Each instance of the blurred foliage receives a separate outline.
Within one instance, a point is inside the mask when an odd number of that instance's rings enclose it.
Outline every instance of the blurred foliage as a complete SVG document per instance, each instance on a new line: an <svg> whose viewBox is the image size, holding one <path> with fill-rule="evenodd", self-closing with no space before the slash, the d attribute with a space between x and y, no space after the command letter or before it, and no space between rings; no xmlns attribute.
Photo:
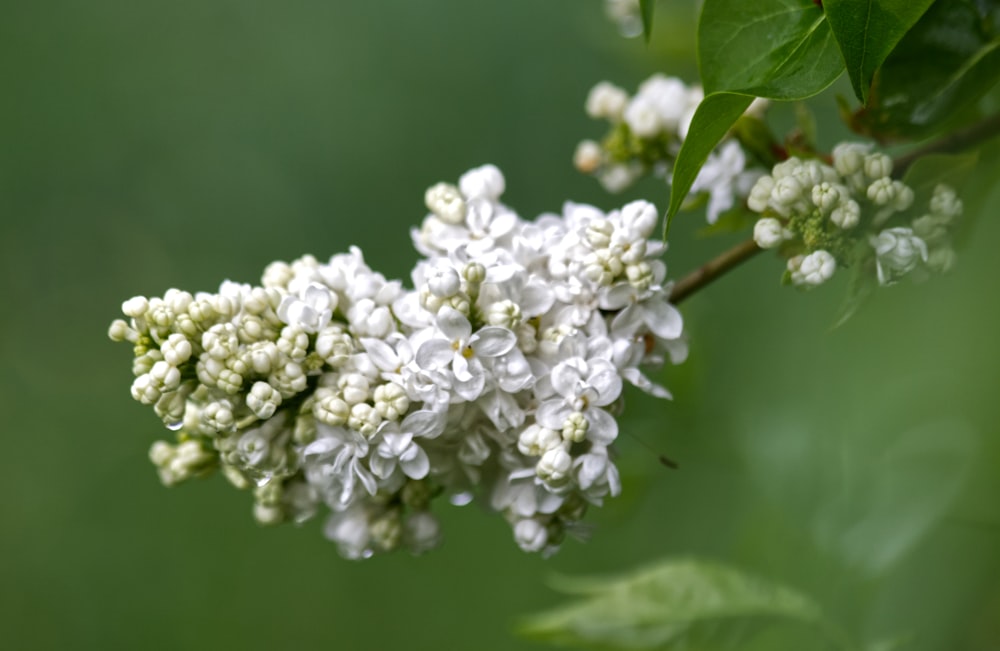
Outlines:
<svg viewBox="0 0 1000 651"><path fill-rule="evenodd" d="M509 0L503 3L435 2L328 3L315 0L126 3L11 3L0 26L0 71L6 96L0 107L0 291L8 308L0 322L0 405L8 415L0 464L0 628L5 649L409 648L543 648L509 636L513 621L560 601L543 586L546 573L616 573L669 556L712 558L804 595L866 645L906 638L909 649L986 650L1000 637L1000 450L995 393L1000 380L995 279L1000 271L996 158L981 163L967 187L967 236L954 273L924 284L892 287L842 328L829 332L838 290L793 295L774 283L772 261L760 258L684 305L692 349L689 362L664 374L674 403L629 394L620 449L625 494L594 513L592 537L545 561L519 552L503 522L470 508L443 512L447 541L442 549L419 559L397 556L356 564L342 561L315 525L262 531L251 521L248 499L218 479L166 491L145 456L161 425L128 395L128 355L104 339L122 300L134 294L215 287L224 278L253 282L267 262L311 252L323 258L357 243L386 275L404 276L413 261L407 229L423 218L423 189L489 160L506 171L509 203L526 217L557 208L568 198L611 208L639 195L663 202L668 190L652 179L624 197L610 197L570 166L573 146L590 124L581 107L590 85L604 77L628 87L662 69L693 79L693 8L688 2L659 2L651 45L620 39L596 2ZM691 216L674 225L667 262L675 277L727 246L727 237L695 239L700 220ZM787 648L788 638L761 635L756 648ZM665 452L681 468L666 470L646 446ZM830 124L833 112L817 106L819 125Z"/></svg>
<svg viewBox="0 0 1000 651"><path fill-rule="evenodd" d="M865 105L875 73L904 36L935 0L827 0L821 5L840 48L855 94L861 103Z"/></svg>
<svg viewBox="0 0 1000 651"><path fill-rule="evenodd" d="M812 627L812 635L828 635L844 649L852 648L834 625L824 619L820 608L810 600L794 591L722 565L692 560L672 560L613 579L580 578L559 580L556 587L567 594L579 596L577 601L533 617L523 625L522 632L527 636L578 647L604 649L646 649L679 650L696 648L706 650L743 648L764 632L795 625Z"/></svg>
<svg viewBox="0 0 1000 651"><path fill-rule="evenodd" d="M926 138L977 117L976 103L1000 78L1000 3L995 0L937 0L889 54L876 74L868 104L857 110L850 120L853 128L860 133L885 141Z"/></svg>

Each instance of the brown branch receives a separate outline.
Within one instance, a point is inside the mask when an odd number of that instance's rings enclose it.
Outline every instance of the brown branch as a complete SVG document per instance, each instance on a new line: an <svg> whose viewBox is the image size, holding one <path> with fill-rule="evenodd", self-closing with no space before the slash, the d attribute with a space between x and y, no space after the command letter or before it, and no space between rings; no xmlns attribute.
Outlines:
<svg viewBox="0 0 1000 651"><path fill-rule="evenodd" d="M671 292L669 300L672 304L677 304L717 278L763 250L756 245L755 241L751 238L729 249L683 277L674 286Z"/></svg>

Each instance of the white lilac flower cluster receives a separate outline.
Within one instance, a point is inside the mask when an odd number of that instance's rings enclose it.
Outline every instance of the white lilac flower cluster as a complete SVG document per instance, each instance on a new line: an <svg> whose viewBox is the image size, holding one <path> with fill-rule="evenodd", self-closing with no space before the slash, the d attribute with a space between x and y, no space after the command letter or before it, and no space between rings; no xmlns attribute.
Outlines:
<svg viewBox="0 0 1000 651"><path fill-rule="evenodd" d="M301 522L312 517L323 503L332 511L325 531L346 557L357 558L402 547L418 553L439 543L439 524L429 509L432 498L445 495L458 504L478 497L509 520L517 542L524 550L553 552L590 506L620 492L620 481L610 450L618 435L623 380L659 398L669 394L643 374L639 366L685 357L681 315L668 301L662 243L651 239L659 215L653 205L638 200L608 214L590 206L567 203L561 215L549 214L527 223L499 201L506 182L497 167L485 166L464 174L457 186L441 183L426 191L429 214L412 238L423 258L414 266L412 291L368 268L358 248L322 263L310 256L267 266L260 287L225 281L217 293L189 293L171 288L162 298L134 297L123 304L126 318L111 324L110 338L134 344L132 396L153 408L179 441L155 443L150 455L166 485L220 468L235 485L255 491L255 516L261 523Z"/></svg>
<svg viewBox="0 0 1000 651"><path fill-rule="evenodd" d="M832 166L815 159L804 160L794 157L775 165L770 175L762 176L752 188L746 203L750 209L763 215L754 226L754 239L760 248L779 248L788 259L786 279L799 287L814 287L827 281L839 266L847 267L870 260L879 284L889 285L915 270L946 271L954 262L954 253L950 245L951 228L962 212L962 203L950 186L938 185L929 200L926 211L912 219L915 196L913 189L892 177L893 162L885 153L872 152L869 146L855 143L842 143L833 149ZM869 245L859 250L855 244L860 239Z"/></svg>
<svg viewBox="0 0 1000 651"><path fill-rule="evenodd" d="M634 97L610 82L603 81L592 87L585 104L586 113L592 118L607 120L611 129L602 142L583 140L578 144L574 154L574 165L581 172L594 175L610 192L621 192L648 171L669 181L673 163L687 134L693 116L704 95L700 86L688 86L678 78L655 74L642 83ZM691 197L708 194L707 218L713 224L720 215L733 207L736 198L743 199L762 172L757 169L747 169L747 156L738 141L728 137L711 153L690 190ZM766 108L766 100L755 100L747 114L759 117Z"/></svg>

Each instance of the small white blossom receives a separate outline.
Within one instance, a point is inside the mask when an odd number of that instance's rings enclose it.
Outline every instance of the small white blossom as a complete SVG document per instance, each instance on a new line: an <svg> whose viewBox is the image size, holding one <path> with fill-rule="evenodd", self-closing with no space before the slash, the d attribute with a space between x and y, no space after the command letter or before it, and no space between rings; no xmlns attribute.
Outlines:
<svg viewBox="0 0 1000 651"><path fill-rule="evenodd" d="M281 404L281 395L272 387L268 383L257 381L252 387L246 398L247 407L259 418L264 419L270 418Z"/></svg>
<svg viewBox="0 0 1000 651"><path fill-rule="evenodd" d="M573 160L574 167L581 172L587 174L592 174L600 167L604 159L604 154L600 144L592 140L584 140L579 143L574 151Z"/></svg>
<svg viewBox="0 0 1000 651"><path fill-rule="evenodd" d="M874 180L890 176L893 168L892 159L884 153L878 152L867 154L864 158L864 172L867 177Z"/></svg>
<svg viewBox="0 0 1000 651"><path fill-rule="evenodd" d="M455 186L444 183L440 183L427 190L425 197L425 203L428 209L446 224L460 224L465 220L466 205L459 191Z"/></svg>
<svg viewBox="0 0 1000 651"><path fill-rule="evenodd" d="M650 98L639 95L631 100L626 107L623 116L625 122L636 136L642 138L653 138L665 127L656 106Z"/></svg>
<svg viewBox="0 0 1000 651"><path fill-rule="evenodd" d="M606 119L614 121L619 121L628 101L628 95L624 90L607 81L602 81L595 85L588 94L585 105L586 113L591 117L597 119Z"/></svg>
<svg viewBox="0 0 1000 651"><path fill-rule="evenodd" d="M517 543L524 551L531 552L537 552L543 550L548 542L548 535L545 526L535 519L521 519L514 525L514 536Z"/></svg>
<svg viewBox="0 0 1000 651"><path fill-rule="evenodd" d="M755 224L753 235L755 243L763 249L774 248L786 240L789 234L779 220L774 218L767 217L759 219Z"/></svg>
<svg viewBox="0 0 1000 651"><path fill-rule="evenodd" d="M833 209L830 216L831 221L840 228L847 230L856 227L860 220L860 206L855 200L851 199L843 202Z"/></svg>
<svg viewBox="0 0 1000 651"><path fill-rule="evenodd" d="M830 253L824 250L818 250L803 257L798 264L796 269L792 271L792 280L796 285L817 286L829 280L836 269L836 261Z"/></svg>
<svg viewBox="0 0 1000 651"><path fill-rule="evenodd" d="M912 271L921 261L928 262L928 250L925 242L914 234L911 228L898 227L883 230L876 236L871 236L869 242L875 250L878 282L882 285L889 285L895 283L898 279Z"/></svg>

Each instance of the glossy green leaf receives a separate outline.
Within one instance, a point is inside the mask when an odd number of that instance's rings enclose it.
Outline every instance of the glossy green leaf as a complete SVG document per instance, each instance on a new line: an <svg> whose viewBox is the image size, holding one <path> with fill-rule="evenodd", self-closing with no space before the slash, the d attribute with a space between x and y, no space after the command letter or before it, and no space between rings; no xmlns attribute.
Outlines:
<svg viewBox="0 0 1000 651"><path fill-rule="evenodd" d="M831 28L840 48L855 94L862 103L866 103L868 95L875 73L902 38L932 4L934 0L825 0L823 7Z"/></svg>
<svg viewBox="0 0 1000 651"><path fill-rule="evenodd" d="M875 79L866 107L859 110L851 119L851 125L856 131L885 141L928 137L975 117L975 103L1000 80L1000 38L994 18L998 3L994 0L975 2L968 0L937 0L885 60Z"/></svg>
<svg viewBox="0 0 1000 651"><path fill-rule="evenodd" d="M673 217L680 208L701 168L710 153L752 102L753 97L735 93L715 93L705 97L695 112L688 134L678 154L672 176L670 201L664 234L668 232Z"/></svg>
<svg viewBox="0 0 1000 651"><path fill-rule="evenodd" d="M671 184L671 197L666 221L665 234L705 160L755 97L785 100L803 99L824 90L843 72L844 64L829 26L821 9L810 0L763 0L751 3L740 0L705 0L699 24L699 65L707 96L696 112L675 164Z"/></svg>
<svg viewBox="0 0 1000 651"><path fill-rule="evenodd" d="M796 591L721 564L692 560L670 560L615 579L563 579L557 587L580 598L570 603L532 617L521 628L522 633L533 638L576 647L673 650L688 649L737 649L762 629L780 624L809 625L833 634L835 643L841 639L815 602Z"/></svg>
<svg viewBox="0 0 1000 651"><path fill-rule="evenodd" d="M843 71L844 63L832 32L823 12L812 0L705 0L699 24L699 67L706 92L732 91L761 97L791 100L812 96L829 86Z"/></svg>
<svg viewBox="0 0 1000 651"><path fill-rule="evenodd" d="M640 0L640 11L643 29L644 38L647 43L650 41L653 25L653 21L655 6L655 0Z"/></svg>

